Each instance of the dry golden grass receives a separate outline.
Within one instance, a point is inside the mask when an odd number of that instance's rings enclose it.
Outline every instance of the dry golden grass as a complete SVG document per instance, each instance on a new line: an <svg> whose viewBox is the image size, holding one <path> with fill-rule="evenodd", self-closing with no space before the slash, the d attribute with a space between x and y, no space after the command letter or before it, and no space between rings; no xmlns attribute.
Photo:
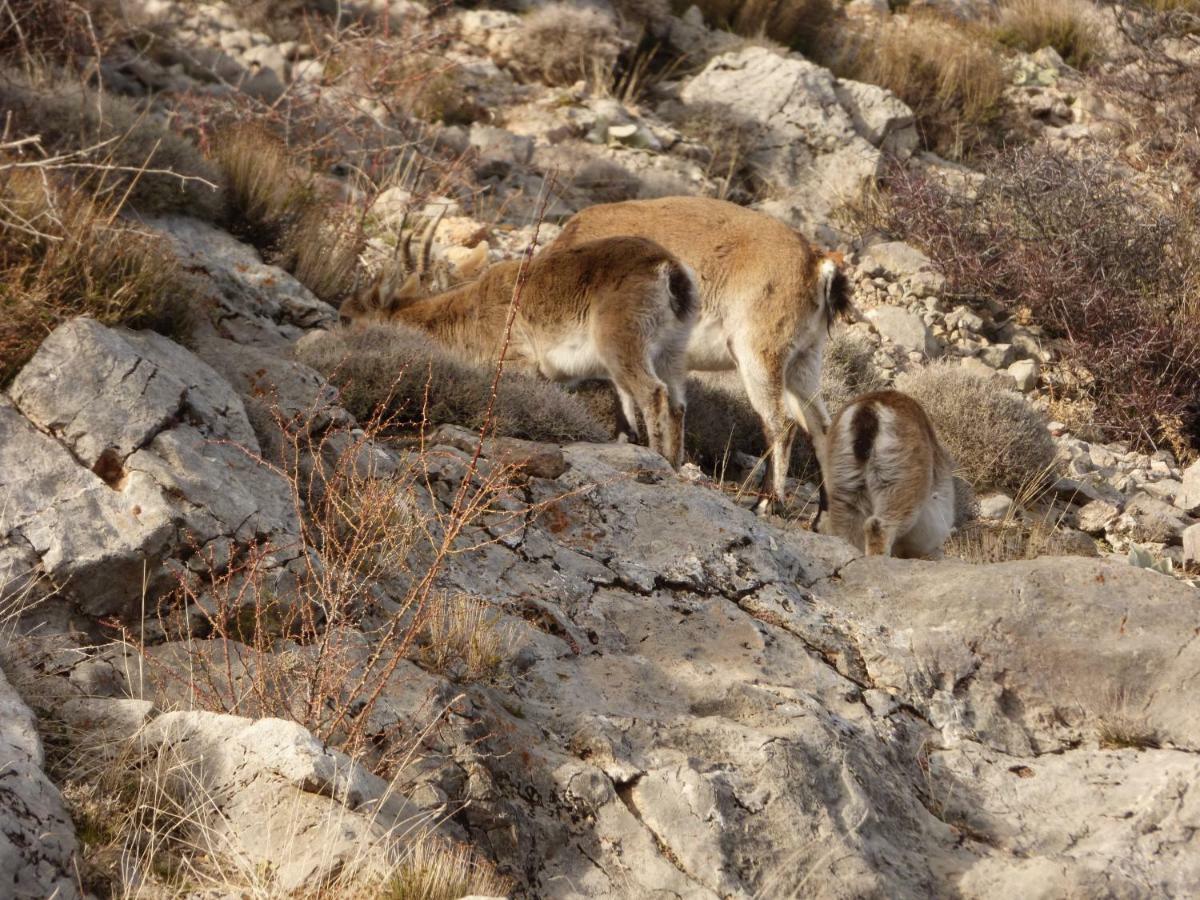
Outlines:
<svg viewBox="0 0 1200 900"><path fill-rule="evenodd" d="M296 157L280 139L258 124L240 124L228 128L214 141L214 155L225 180L225 221L228 228L263 251L274 262L294 274L298 280L324 300L335 303L353 287L363 240L363 214L348 205L337 203L321 189L313 172L296 161Z"/></svg>
<svg viewBox="0 0 1200 900"><path fill-rule="evenodd" d="M83 314L109 325L148 326L177 337L186 333L191 323L192 288L173 255L161 240L119 221L113 208L99 205L86 192L57 182L55 173L11 159L0 163L0 382L8 381L36 350L42 340L59 322Z"/></svg>
<svg viewBox="0 0 1200 900"><path fill-rule="evenodd" d="M731 0L701 0L697 3L707 22L716 27L726 28L749 38L764 37L806 54L813 50L837 16L837 6L829 0ZM692 3L676 3L677 12L683 13Z"/></svg>
<svg viewBox="0 0 1200 900"><path fill-rule="evenodd" d="M1028 52L1033 52L1044 47L1053 47L1069 65L1082 71L1098 61L1103 49L1099 34L1096 7L1086 0L1006 0L1000 10L994 34L997 40L1004 45Z"/></svg>
<svg viewBox="0 0 1200 900"><path fill-rule="evenodd" d="M416 844L405 857L398 871L385 882L379 895L382 900L456 900L469 895L492 896L507 896L513 888L511 880L498 875L491 866L463 845L453 845L429 839Z"/></svg>
<svg viewBox="0 0 1200 900"><path fill-rule="evenodd" d="M844 32L831 65L840 76L873 83L891 90L913 110L924 146L949 157L960 158L988 143L1003 110L1003 93L1009 81L1002 60L991 41L960 24L931 15L911 15L907 17L891 17L878 24Z"/></svg>
<svg viewBox="0 0 1200 900"><path fill-rule="evenodd" d="M500 616L493 605L481 599L460 595L444 595L433 598L428 610L422 649L418 658L427 669L452 677L456 682L470 682L493 679L500 673L510 651L513 638L512 629L499 625Z"/></svg>

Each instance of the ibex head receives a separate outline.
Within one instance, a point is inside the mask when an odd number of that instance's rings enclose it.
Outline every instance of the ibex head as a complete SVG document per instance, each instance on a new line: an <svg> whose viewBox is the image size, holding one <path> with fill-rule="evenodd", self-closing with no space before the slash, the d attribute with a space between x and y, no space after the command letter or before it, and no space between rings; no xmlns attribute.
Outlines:
<svg viewBox="0 0 1200 900"><path fill-rule="evenodd" d="M487 264L489 247L485 241L478 244L470 254L456 265L445 263L432 265L432 245L435 232L445 214L445 206L421 234L418 252L414 255L412 249L416 229L407 229L408 211L404 213L399 224L396 248L392 257L369 285L357 289L342 303L339 313L343 325L356 321L386 321L395 317L399 310L418 300L447 290L454 284L475 277Z"/></svg>

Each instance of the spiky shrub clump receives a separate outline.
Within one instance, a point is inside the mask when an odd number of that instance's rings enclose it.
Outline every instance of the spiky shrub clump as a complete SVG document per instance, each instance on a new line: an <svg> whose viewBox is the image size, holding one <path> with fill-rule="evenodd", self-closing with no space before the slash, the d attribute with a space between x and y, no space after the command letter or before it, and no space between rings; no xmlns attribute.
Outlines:
<svg viewBox="0 0 1200 900"><path fill-rule="evenodd" d="M808 55L816 50L827 29L836 18L836 5L830 0L701 0L697 5L707 21L715 27L728 29L750 38L765 37ZM692 4L688 2L675 3L678 12L682 13Z"/></svg>
<svg viewBox="0 0 1200 900"><path fill-rule="evenodd" d="M1003 93L1009 82L1004 64L993 45L958 23L927 15L887 19L877 24L847 31L842 35L832 65L838 75L879 85L892 91L913 110L918 131L925 148L959 159L992 142L1004 106Z"/></svg>
<svg viewBox="0 0 1200 900"><path fill-rule="evenodd" d="M508 52L510 67L525 79L540 80L549 85L569 85L581 80L597 78L607 81L614 67L621 48L617 27L612 18L593 8L582 8L563 3L556 3L542 7L527 17L519 34L515 36Z"/></svg>
<svg viewBox="0 0 1200 900"><path fill-rule="evenodd" d="M301 346L297 353L300 360L330 378L340 389L344 406L361 421L369 419L381 408L398 421L415 426L425 419L432 423L452 423L476 430L484 425L494 374L493 368L472 363L433 342L424 332L400 325L340 329ZM508 370L501 379L493 410L497 434L540 441L606 441L610 436L578 400L549 382Z"/></svg>
<svg viewBox="0 0 1200 900"><path fill-rule="evenodd" d="M267 257L291 273L321 299L336 303L353 285L363 238L361 217L351 207L337 204L321 192L313 171L299 164L282 140L256 124L239 124L221 131L214 143L214 154L226 184L224 214L225 226L264 253Z"/></svg>
<svg viewBox="0 0 1200 900"><path fill-rule="evenodd" d="M957 462L959 474L977 491L993 489L1015 494L1049 478L1055 467L1056 447L1047 429L1045 417L1018 393L1002 387L996 379L984 377L947 363L938 363L902 374L896 381L896 388L912 396L921 403L936 428L939 437Z"/></svg>
<svg viewBox="0 0 1200 900"><path fill-rule="evenodd" d="M82 190L59 184L38 168L4 169L0 163L0 382L7 382L34 353L44 337L61 321L84 314L108 325L120 324L153 328L174 337L184 336L191 324L192 286L162 240L121 223L110 209L100 206Z"/></svg>
<svg viewBox="0 0 1200 900"><path fill-rule="evenodd" d="M995 34L1002 44L1032 53L1044 47L1052 47L1070 65L1078 69L1086 69L1097 60L1102 50L1094 6L1084 0L1058 0L1049 4L1043 0L1008 0L1001 8Z"/></svg>

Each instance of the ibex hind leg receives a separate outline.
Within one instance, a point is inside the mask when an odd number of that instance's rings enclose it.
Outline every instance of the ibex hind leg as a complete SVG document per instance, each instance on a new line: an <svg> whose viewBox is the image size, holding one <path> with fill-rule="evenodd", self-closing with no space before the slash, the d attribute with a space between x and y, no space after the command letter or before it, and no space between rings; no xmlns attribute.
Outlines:
<svg viewBox="0 0 1200 900"><path fill-rule="evenodd" d="M640 441L640 431L638 421L638 406L632 393L628 390L623 388L614 381L614 387L618 396L618 403L616 411L617 441L621 442L630 441L636 443Z"/></svg>
<svg viewBox="0 0 1200 900"><path fill-rule="evenodd" d="M759 503L756 511L761 515L782 510L794 434L794 429L784 408L782 366L767 366L756 354L738 353L739 370L749 402L761 419L767 446L767 466L764 497Z"/></svg>

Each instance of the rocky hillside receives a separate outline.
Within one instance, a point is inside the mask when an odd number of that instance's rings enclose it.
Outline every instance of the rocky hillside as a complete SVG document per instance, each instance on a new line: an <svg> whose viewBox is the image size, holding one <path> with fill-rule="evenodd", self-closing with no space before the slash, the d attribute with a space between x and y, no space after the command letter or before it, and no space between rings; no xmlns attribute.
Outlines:
<svg viewBox="0 0 1200 900"><path fill-rule="evenodd" d="M1192 699L1200 668L1200 278L1193 208L1200 154L1188 125L1200 82L1200 10L1190 4L924 3L612 4L218 3L0 2L0 103L7 111L0 152L0 686L0 882L13 897L829 897L1190 896L1200 891L1200 723ZM817 481L809 448L797 448L787 514L755 517L763 440L736 378L705 374L689 381L688 464L678 473L642 446L612 442L612 399L605 390L567 391L518 372L476 365L407 328L344 329L336 305L392 266L416 229L445 275L483 243L493 261L545 246L572 213L595 203L681 194L722 197L770 212L846 258L855 313L832 334L821 384L831 407L890 384L920 398L959 463L961 522L939 562L868 558L807 528Z"/></svg>

